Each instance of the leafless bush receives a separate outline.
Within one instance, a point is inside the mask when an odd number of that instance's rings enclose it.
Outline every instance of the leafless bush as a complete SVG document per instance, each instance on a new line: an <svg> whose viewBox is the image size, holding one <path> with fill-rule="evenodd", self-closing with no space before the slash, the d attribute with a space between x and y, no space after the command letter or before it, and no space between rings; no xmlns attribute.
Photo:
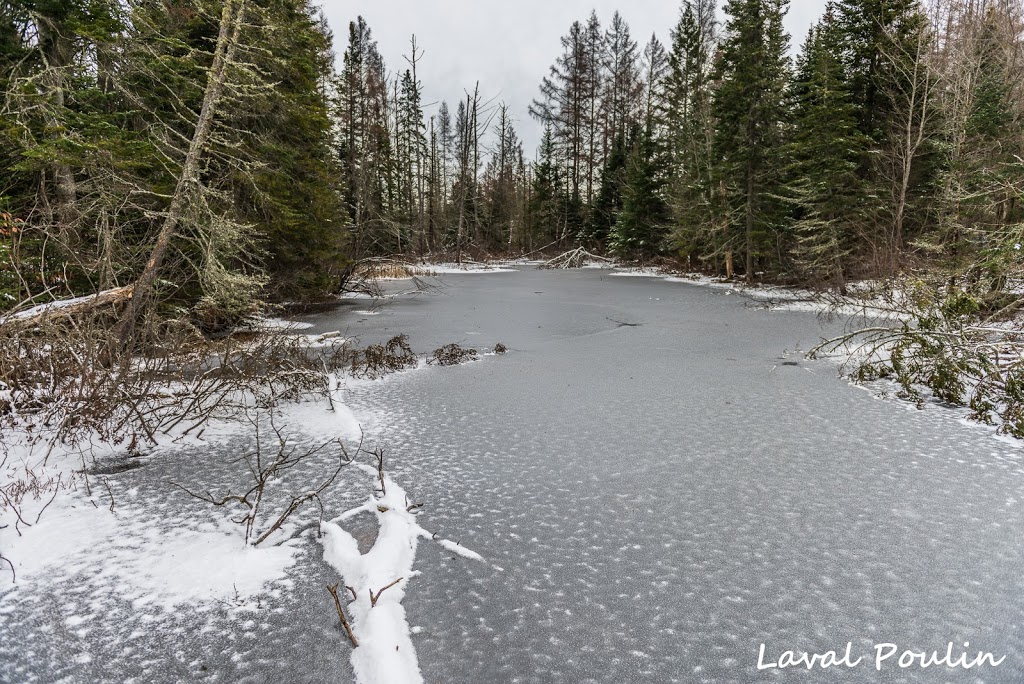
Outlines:
<svg viewBox="0 0 1024 684"><path fill-rule="evenodd" d="M393 337L385 345L371 345L362 350L352 352L349 364L349 372L355 377L376 379L393 372L415 367L419 363L418 358L409 345L407 336L403 334Z"/></svg>
<svg viewBox="0 0 1024 684"><path fill-rule="evenodd" d="M460 364L465 362L478 360L479 356L477 350L469 348L464 348L457 344L451 343L440 348L434 351L428 361L431 365L450 366Z"/></svg>
<svg viewBox="0 0 1024 684"><path fill-rule="evenodd" d="M344 467L351 464L354 460L340 439L331 440L314 447L305 447L291 443L276 424L272 411L266 411L266 415L276 448L272 454L266 454L261 440L261 412L248 416L255 432L255 451L242 457L239 461L245 463L251 477L251 484L242 494L229 494L217 497L210 493L197 493L178 483L170 483L192 497L218 507L233 505L243 508L242 515L232 521L244 526L246 543L259 546L284 525L293 514L308 503L317 503L323 519L323 506L320 496L333 484ZM271 484L307 460L325 451L330 447L336 447L338 451L338 462L336 467L314 485L290 496L282 511L274 517L265 517L262 505Z"/></svg>
<svg viewBox="0 0 1024 684"><path fill-rule="evenodd" d="M145 443L156 443L158 433L180 428L186 433L199 430L213 417L230 417L246 405L270 406L277 402L327 390L326 372L344 367L350 356L344 348L311 349L295 336L270 333L248 333L211 341L186 322L166 320L150 324L146 331L146 344L135 353L111 354L118 347L107 318L97 315L36 322L32 327L0 325L0 451L6 450L4 435L29 435L31 440L72 446L87 438L116 445L125 444L131 453Z"/></svg>
<svg viewBox="0 0 1024 684"><path fill-rule="evenodd" d="M494 353L499 354L503 354L507 353L508 349L505 344L498 342L494 347Z"/></svg>

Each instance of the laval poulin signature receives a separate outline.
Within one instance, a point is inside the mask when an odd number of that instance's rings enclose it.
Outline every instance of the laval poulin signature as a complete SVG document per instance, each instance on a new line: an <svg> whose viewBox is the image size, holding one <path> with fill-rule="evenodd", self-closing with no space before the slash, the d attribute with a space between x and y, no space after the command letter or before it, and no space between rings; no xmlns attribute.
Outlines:
<svg viewBox="0 0 1024 684"><path fill-rule="evenodd" d="M787 668L826 669L833 667L873 667L879 671L886 667L913 668L945 667L956 669L969 669L985 666L998 667L1007 657L997 657L991 653L983 651L970 652L970 642L965 642L962 649L949 642L944 650L926 650L904 649L893 643L876 643L868 654L860 653L855 657L852 642L848 642L842 651L828 651L821 653L811 653L796 651L784 651L773 661L771 654L766 654L766 644L760 643L757 666L757 670L783 669Z"/></svg>

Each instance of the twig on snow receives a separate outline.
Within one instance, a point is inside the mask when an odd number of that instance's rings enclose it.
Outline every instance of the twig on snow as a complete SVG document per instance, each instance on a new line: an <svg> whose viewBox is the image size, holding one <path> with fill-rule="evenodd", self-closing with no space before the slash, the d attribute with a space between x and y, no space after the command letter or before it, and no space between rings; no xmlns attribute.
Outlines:
<svg viewBox="0 0 1024 684"><path fill-rule="evenodd" d="M342 625L353 647L359 647L358 641L354 634L345 614L338 595L338 590L339 582L332 585L327 585L327 589L333 598L334 604Z"/></svg>
<svg viewBox="0 0 1024 684"><path fill-rule="evenodd" d="M382 594L388 589L400 583L404 578L400 577L391 583L386 586L382 588L375 594L372 589L368 589L370 595L371 601L371 607L375 607L377 602Z"/></svg>

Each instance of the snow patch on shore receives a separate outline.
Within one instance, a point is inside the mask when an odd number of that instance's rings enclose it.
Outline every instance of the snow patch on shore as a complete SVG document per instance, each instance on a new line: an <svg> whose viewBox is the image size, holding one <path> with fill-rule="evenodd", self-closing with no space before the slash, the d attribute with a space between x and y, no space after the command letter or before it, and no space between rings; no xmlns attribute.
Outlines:
<svg viewBox="0 0 1024 684"><path fill-rule="evenodd" d="M268 317L255 320L251 326L252 330L269 331L291 331L306 330L315 326L311 323L288 320L277 317Z"/></svg>
<svg viewBox="0 0 1024 684"><path fill-rule="evenodd" d="M424 267L434 275L473 274L486 274L518 272L518 269L496 266L485 264L465 264L443 263L441 264L429 264Z"/></svg>
<svg viewBox="0 0 1024 684"><path fill-rule="evenodd" d="M622 270L609 275L616 277L664 277L662 273L655 269L651 268L638 268L636 269Z"/></svg>

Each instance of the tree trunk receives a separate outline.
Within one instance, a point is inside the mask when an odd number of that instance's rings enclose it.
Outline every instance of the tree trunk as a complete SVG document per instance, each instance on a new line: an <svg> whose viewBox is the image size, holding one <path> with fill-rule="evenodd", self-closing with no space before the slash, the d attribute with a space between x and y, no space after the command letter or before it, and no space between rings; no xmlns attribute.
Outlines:
<svg viewBox="0 0 1024 684"><path fill-rule="evenodd" d="M748 284L753 284L754 269L753 246L754 222L754 213L753 209L754 191L755 187L753 170L748 163L747 172L746 197L745 256L745 279Z"/></svg>

